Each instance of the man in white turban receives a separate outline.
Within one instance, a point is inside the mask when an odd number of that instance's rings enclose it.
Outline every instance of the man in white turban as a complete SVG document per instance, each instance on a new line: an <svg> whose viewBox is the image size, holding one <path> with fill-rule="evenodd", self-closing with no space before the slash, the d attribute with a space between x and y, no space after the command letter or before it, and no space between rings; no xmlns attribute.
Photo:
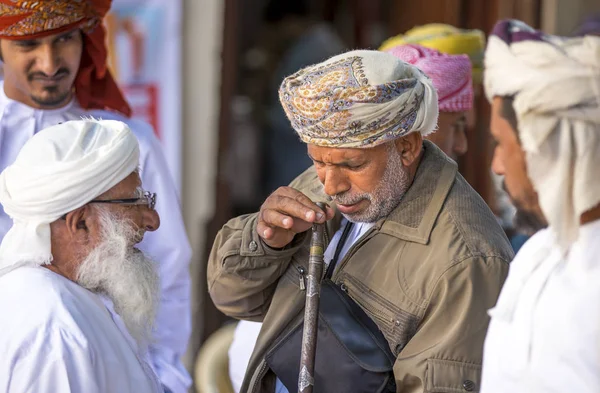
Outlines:
<svg viewBox="0 0 600 393"><path fill-rule="evenodd" d="M492 166L495 172L505 176L505 185L521 215L529 217L528 222L536 224L539 230L521 249L512 263L508 278L495 307L490 311L491 321L485 345L482 392L598 392L600 382L600 219L600 37L590 36L569 38L546 35L518 21L508 20L497 23L490 38L485 57L485 89L492 106L491 131L497 142Z"/></svg>
<svg viewBox="0 0 600 393"><path fill-rule="evenodd" d="M283 80L278 95L290 122L307 149L314 165L287 186L280 187L265 200L259 212L230 220L218 234L209 260L208 280L211 297L220 310L235 318L263 322L241 390L249 393L297 390L300 352L298 334L303 317L311 226L315 223L326 223L325 262L328 266L323 286L334 291L321 293L322 315L319 330L313 392L320 393L451 391L479 385L483 341L488 321L485 311L495 302L512 257L511 247L489 208L457 172L457 165L432 143L422 139L436 128L439 100L431 80L417 68L388 53L377 51L351 51L301 70ZM339 296L361 311L340 319L326 311L344 309L329 306ZM377 351L368 346L372 339L362 339L361 323L372 328L369 337L381 337ZM323 211L314 202L326 202L330 204Z"/></svg>
<svg viewBox="0 0 600 393"><path fill-rule="evenodd" d="M130 393L163 391L151 368L145 360L155 314L159 285L154 263L134 247L147 232L159 228L159 218L154 209L156 195L143 191L138 173L139 149L136 137L123 122L84 120L66 122L43 130L26 142L15 161L0 174L0 202L14 223L0 244L0 351L0 391L10 393L33 392Z"/></svg>

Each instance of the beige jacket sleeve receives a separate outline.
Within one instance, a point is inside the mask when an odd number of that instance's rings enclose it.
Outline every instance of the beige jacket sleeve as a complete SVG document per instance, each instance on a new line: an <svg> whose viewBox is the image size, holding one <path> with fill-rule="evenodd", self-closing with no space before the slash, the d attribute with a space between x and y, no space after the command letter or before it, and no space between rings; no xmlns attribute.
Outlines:
<svg viewBox="0 0 600 393"><path fill-rule="evenodd" d="M239 319L262 321L271 301L277 282L288 266L292 256L298 249L306 238L306 234L299 234L284 250L274 250L263 243L256 231L257 213L231 219L217 234L209 259L207 276L209 293L216 307L226 315Z"/></svg>
<svg viewBox="0 0 600 393"><path fill-rule="evenodd" d="M489 321L487 310L494 306L505 278L508 272L508 263L499 257L473 257L450 266L437 281L431 295L421 323L416 333L399 354L394 366L394 373L397 384L397 391L402 393L431 392L478 392L480 385L483 345Z"/></svg>

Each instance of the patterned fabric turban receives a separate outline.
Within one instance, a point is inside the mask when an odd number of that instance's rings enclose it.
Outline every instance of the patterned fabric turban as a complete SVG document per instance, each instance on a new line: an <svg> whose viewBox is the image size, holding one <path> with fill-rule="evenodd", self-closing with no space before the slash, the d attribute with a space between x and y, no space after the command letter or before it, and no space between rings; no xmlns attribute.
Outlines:
<svg viewBox="0 0 600 393"><path fill-rule="evenodd" d="M84 52L81 59L80 68L75 81L75 92L80 105L85 109L96 109L117 111L128 117L131 115L131 110L106 65L107 51L105 45L105 31L101 21L110 8L111 0L40 0L34 1L0 0L0 39L23 40L38 38L80 28L84 38Z"/></svg>
<svg viewBox="0 0 600 393"><path fill-rule="evenodd" d="M406 62L416 66L432 79L433 84L437 91L439 107L440 112L462 112L470 110L473 105L473 88L471 76L471 64L467 55L451 55L443 54L435 50L416 45L408 45L401 45L391 48L386 51Z"/></svg>
<svg viewBox="0 0 600 393"><path fill-rule="evenodd" d="M518 129L522 147L526 154L528 175L538 193L540 206L550 226L558 235L561 246L566 247L578 238L579 215L600 203L600 184L598 170L600 166L600 65L600 37L592 36L570 38L547 35L533 29L520 21L508 20L497 23L490 38L485 56L485 90L489 100L496 96L514 96L513 106L517 117Z"/></svg>
<svg viewBox="0 0 600 393"><path fill-rule="evenodd" d="M378 51L359 50L345 53L334 57L322 63L305 68L284 79L279 90L279 97L286 115L304 143L343 148L364 148L373 147L413 132L420 132L424 137L436 128L438 113L437 93L430 79L416 67L402 61L390 54Z"/></svg>
<svg viewBox="0 0 600 393"><path fill-rule="evenodd" d="M82 206L112 188L136 170L139 160L138 141L126 124L116 121L81 120L65 122L42 130L26 142L14 162L0 174L0 202L13 221L13 225L0 244L0 275L13 268L25 264L40 265L52 262L50 224L65 214Z"/></svg>
<svg viewBox="0 0 600 393"><path fill-rule="evenodd" d="M416 27L408 31L404 34L393 37L387 40L381 45L380 50L385 51L397 46L407 44L417 44L429 48L437 50L443 53L454 55L465 54L469 56L472 64L472 77L474 82L478 84L482 82L483 57L485 46L485 36L483 32L479 30L463 30L450 25L434 23Z"/></svg>

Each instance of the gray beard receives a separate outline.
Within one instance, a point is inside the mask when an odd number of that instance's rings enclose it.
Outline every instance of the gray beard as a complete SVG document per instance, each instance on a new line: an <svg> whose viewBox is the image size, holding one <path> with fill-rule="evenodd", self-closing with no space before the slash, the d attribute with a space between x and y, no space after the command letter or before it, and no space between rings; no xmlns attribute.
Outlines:
<svg viewBox="0 0 600 393"><path fill-rule="evenodd" d="M118 219L103 209L99 208L103 233L103 241L89 253L79 267L76 282L83 287L95 293L106 295L113 302L115 310L121 317L130 334L141 347L150 343L153 326L158 302L159 284L159 279L154 262L148 258L140 251L131 246L131 241L139 235L130 222Z"/></svg>
<svg viewBox="0 0 600 393"><path fill-rule="evenodd" d="M370 201L369 205L365 210L351 214L343 214L346 219L352 222L373 223L390 215L400 202L411 184L411 181L408 169L404 167L400 155L393 144L388 148L388 163L383 176L378 186L370 193L363 193L351 194L348 192L336 195L332 199L338 203L346 205L351 205L366 199Z"/></svg>
<svg viewBox="0 0 600 393"><path fill-rule="evenodd" d="M519 232L528 236L532 236L537 232L547 227L547 223L536 215L535 213L527 211L520 209L517 205L516 210L517 208L513 221L514 229Z"/></svg>

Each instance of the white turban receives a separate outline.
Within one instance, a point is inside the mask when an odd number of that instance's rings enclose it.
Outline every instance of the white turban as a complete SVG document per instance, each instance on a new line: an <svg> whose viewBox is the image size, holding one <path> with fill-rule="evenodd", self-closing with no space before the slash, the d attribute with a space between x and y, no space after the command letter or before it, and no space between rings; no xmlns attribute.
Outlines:
<svg viewBox="0 0 600 393"><path fill-rule="evenodd" d="M14 163L5 169L0 175L0 201L5 211L13 219L13 225L4 238L0 246L0 274L21 265L36 265L49 264L52 260L50 234L50 224L65 214L82 206L113 187L136 170L139 159L139 149L137 140L126 124L118 121L82 120L66 122L44 129L31 138L22 148Z"/></svg>
<svg viewBox="0 0 600 393"><path fill-rule="evenodd" d="M600 37L566 38L546 35L518 21L508 20L497 24L490 38L485 55L485 89L489 101L495 96L514 96L514 109L517 117L519 137L526 155L528 174L538 194L541 208L551 228L556 232L564 250L577 239L581 214L600 203Z"/></svg>
<svg viewBox="0 0 600 393"><path fill-rule="evenodd" d="M420 132L424 137L436 129L438 114L438 96L431 79L416 67L403 61L388 53L364 50L357 50L338 55L322 63L307 67L284 79L279 90L279 99L287 116L303 143L342 148L367 148L376 146L414 132Z"/></svg>

